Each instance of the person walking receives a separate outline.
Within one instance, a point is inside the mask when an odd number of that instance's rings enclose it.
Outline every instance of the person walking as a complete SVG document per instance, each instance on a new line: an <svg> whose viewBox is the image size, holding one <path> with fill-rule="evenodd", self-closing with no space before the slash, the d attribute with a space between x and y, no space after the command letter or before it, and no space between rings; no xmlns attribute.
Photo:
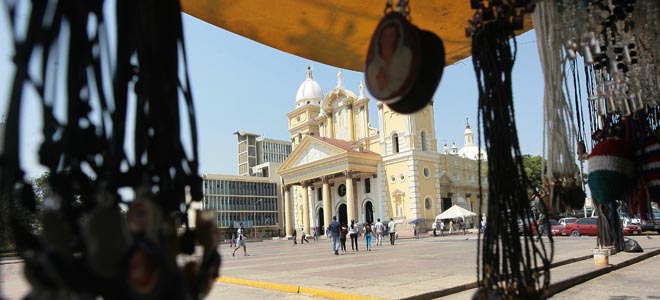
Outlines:
<svg viewBox="0 0 660 300"><path fill-rule="evenodd" d="M246 239L245 235L244 234L244 228L243 223L239 223L239 227L237 230L237 246L233 251L231 256L235 256L235 252L242 247L243 248L244 256L249 256L246 251L245 239Z"/></svg>
<svg viewBox="0 0 660 300"><path fill-rule="evenodd" d="M301 245L305 243L302 242L306 242L309 243L309 242L306 237L306 234L304 228L301 228Z"/></svg>
<svg viewBox="0 0 660 300"><path fill-rule="evenodd" d="M538 212L537 227L537 235L536 242L540 241L543 234L547 232L550 234L549 223L546 217L547 210L545 204L542 199L543 194L542 196L538 191L534 193L533 207L534 206Z"/></svg>
<svg viewBox="0 0 660 300"><path fill-rule="evenodd" d="M390 218L390 220L388 224L388 228L390 239L391 246L395 244L396 234L396 230L395 228L396 224L393 220L393 218Z"/></svg>
<svg viewBox="0 0 660 300"><path fill-rule="evenodd" d="M313 227L312 230L313 238L315 242L318 242L318 232L316 227Z"/></svg>
<svg viewBox="0 0 660 300"><path fill-rule="evenodd" d="M454 225L453 220L450 220L449 225L449 235L452 235L453 233L453 227Z"/></svg>
<svg viewBox="0 0 660 300"><path fill-rule="evenodd" d="M378 218L377 222L374 227L375 227L376 235L376 245L378 246L382 246L382 238L384 230L384 224Z"/></svg>
<svg viewBox="0 0 660 300"><path fill-rule="evenodd" d="M340 240L341 248L342 252L346 252L346 241L348 232L348 228L346 224L347 223L342 223L341 227L340 236Z"/></svg>
<svg viewBox="0 0 660 300"><path fill-rule="evenodd" d="M437 237L437 232L436 234L437 226L437 222L433 222L432 226L433 236L436 237Z"/></svg>
<svg viewBox="0 0 660 300"><path fill-rule="evenodd" d="M371 245L372 231L373 231L372 227L370 223L365 223L364 227L364 231L366 243L366 247L367 251L371 251Z"/></svg>
<svg viewBox="0 0 660 300"><path fill-rule="evenodd" d="M355 222L354 220L351 220L351 223L349 227L349 234L351 241L352 250L355 251L359 251L358 247L357 234L358 236L359 227Z"/></svg>
<svg viewBox="0 0 660 300"><path fill-rule="evenodd" d="M340 237L341 225L337 221L337 217L333 215L333 220L330 224L329 227L329 231L330 231L333 238L333 247L334 253L335 255L339 255L338 251L339 247Z"/></svg>
<svg viewBox="0 0 660 300"><path fill-rule="evenodd" d="M440 236L444 236L445 226L444 220L443 222L441 219L440 224Z"/></svg>
<svg viewBox="0 0 660 300"><path fill-rule="evenodd" d="M486 229L486 216L484 213L481 221L481 232L484 233L485 233Z"/></svg>
<svg viewBox="0 0 660 300"><path fill-rule="evenodd" d="M294 227L292 235L292 239L294 243L294 245L297 244L297 232L295 228Z"/></svg>

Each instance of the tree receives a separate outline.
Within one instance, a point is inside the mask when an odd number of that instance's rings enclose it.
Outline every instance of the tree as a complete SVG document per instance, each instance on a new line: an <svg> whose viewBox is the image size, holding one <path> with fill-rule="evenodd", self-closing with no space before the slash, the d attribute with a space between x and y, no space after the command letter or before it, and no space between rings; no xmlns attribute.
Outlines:
<svg viewBox="0 0 660 300"><path fill-rule="evenodd" d="M527 177L529 180L529 185L530 193L537 189L542 190L544 187L542 177L542 166L544 161L541 156L533 156L528 154L523 156L523 163Z"/></svg>

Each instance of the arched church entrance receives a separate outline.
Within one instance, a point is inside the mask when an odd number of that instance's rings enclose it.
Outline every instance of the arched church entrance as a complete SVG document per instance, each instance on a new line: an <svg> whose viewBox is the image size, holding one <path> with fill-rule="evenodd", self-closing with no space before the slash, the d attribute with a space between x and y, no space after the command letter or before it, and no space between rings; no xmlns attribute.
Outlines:
<svg viewBox="0 0 660 300"><path fill-rule="evenodd" d="M371 201L366 201L365 204L365 222L373 224L374 222L373 209L373 205Z"/></svg>
<svg viewBox="0 0 660 300"><path fill-rule="evenodd" d="M325 228L323 227L325 226L324 221L324 210L322 207L318 209L317 215L318 225L317 225L322 231L320 232L324 232Z"/></svg>
<svg viewBox="0 0 660 300"><path fill-rule="evenodd" d="M348 221L347 212L347 208L346 204L343 203L339 205L338 210L338 220L340 223L341 224L349 224Z"/></svg>

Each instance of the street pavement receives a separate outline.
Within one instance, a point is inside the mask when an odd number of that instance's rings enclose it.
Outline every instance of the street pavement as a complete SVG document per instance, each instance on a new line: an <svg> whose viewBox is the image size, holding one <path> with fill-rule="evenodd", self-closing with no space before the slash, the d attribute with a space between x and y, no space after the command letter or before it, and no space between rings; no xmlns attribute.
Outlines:
<svg viewBox="0 0 660 300"><path fill-rule="evenodd" d="M219 247L222 257L221 275L207 299L467 299L471 299L477 279L476 261L477 233L441 237L423 236L416 240L403 231L395 246L389 245L389 241L383 241L383 246L373 246L371 251L366 251L364 238L359 239L359 251L351 251L350 240L346 242L348 251L338 256L333 254L330 242L321 237L317 243L311 239L309 244L295 244L287 240L271 240L247 243L248 256L244 256L241 250L237 251L235 257L230 256L232 249L226 243ZM591 255L596 243L595 237L555 237L555 253L553 263L566 263L551 270L551 290L554 299L609 299L613 300L660 299L660 264L660 235L632 237L645 249L643 253L618 253L609 257L610 265L606 267L596 266ZM22 278L22 262L5 263L0 262L0 291L6 299L19 299L29 287Z"/></svg>

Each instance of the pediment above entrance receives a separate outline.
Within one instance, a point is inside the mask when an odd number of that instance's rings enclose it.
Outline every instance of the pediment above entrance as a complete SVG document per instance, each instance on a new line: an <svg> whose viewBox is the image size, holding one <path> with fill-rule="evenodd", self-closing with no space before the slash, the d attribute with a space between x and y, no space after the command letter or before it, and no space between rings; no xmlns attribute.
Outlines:
<svg viewBox="0 0 660 300"><path fill-rule="evenodd" d="M324 176L339 174L349 171L355 174L375 174L378 170L378 165L381 160L381 156L375 152L365 149L357 144L342 140L313 136L307 136L302 141L293 151L278 170L278 172L285 184L296 183L318 179Z"/></svg>
<svg viewBox="0 0 660 300"><path fill-rule="evenodd" d="M282 170L284 170L313 163L334 156L345 153L345 150L313 137L309 136L304 138L302 142L297 146L280 168Z"/></svg>
<svg viewBox="0 0 660 300"><path fill-rule="evenodd" d="M339 154L341 152L326 148L316 144L310 144L293 163L292 163L291 167L299 166L311 163L317 161L322 160L333 155Z"/></svg>

